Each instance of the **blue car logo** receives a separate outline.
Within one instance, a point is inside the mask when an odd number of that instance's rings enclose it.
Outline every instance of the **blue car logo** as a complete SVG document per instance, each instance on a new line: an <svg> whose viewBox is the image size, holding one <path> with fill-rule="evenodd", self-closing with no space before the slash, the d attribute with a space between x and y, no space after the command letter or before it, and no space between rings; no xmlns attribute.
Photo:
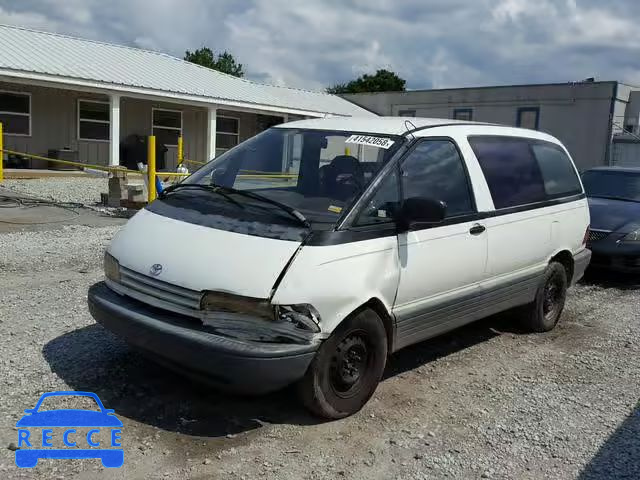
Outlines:
<svg viewBox="0 0 640 480"><path fill-rule="evenodd" d="M60 391L43 394L33 409L25 409L26 414L17 422L18 432L18 448L15 452L15 462L18 467L25 468L35 467L40 458L63 459L76 459L99 458L104 467L122 467L124 460L123 449L121 443L121 428L123 424L114 414L114 410L106 409L95 393L87 392ZM43 401L47 398L61 396L90 397L95 401L100 411L77 409L63 409L39 411ZM62 445L54 445L54 440L62 441ZM54 439L54 428L59 437ZM86 429L86 434L77 431Z"/></svg>

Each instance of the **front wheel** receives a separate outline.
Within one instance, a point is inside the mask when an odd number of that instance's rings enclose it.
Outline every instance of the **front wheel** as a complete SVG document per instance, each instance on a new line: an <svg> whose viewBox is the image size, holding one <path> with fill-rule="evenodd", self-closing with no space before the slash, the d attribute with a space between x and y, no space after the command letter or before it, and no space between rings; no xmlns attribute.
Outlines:
<svg viewBox="0 0 640 480"><path fill-rule="evenodd" d="M384 372L387 354L387 335L381 319L375 312L369 309L364 309L345 320L328 339L324 341L302 380L299 384L299 392L303 402L310 411L319 416L331 419L343 418L360 410L373 394Z"/></svg>
<svg viewBox="0 0 640 480"><path fill-rule="evenodd" d="M522 307L522 318L524 326L527 330L535 332L546 332L552 330L558 322L564 307L568 285L567 274L565 267L561 264L557 262L551 262L546 268L543 279L537 291L535 299L531 304Z"/></svg>

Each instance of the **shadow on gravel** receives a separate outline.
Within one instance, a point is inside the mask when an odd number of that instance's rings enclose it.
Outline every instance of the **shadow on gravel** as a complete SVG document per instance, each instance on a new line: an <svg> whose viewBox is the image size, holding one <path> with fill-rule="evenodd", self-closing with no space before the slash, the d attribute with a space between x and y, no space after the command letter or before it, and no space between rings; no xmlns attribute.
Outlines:
<svg viewBox="0 0 640 480"><path fill-rule="evenodd" d="M640 479L640 401L630 415L623 423L611 436L600 449L578 478L582 480L635 479Z"/></svg>
<svg viewBox="0 0 640 480"><path fill-rule="evenodd" d="M505 312L470 324L443 335L405 348L394 354L387 363L384 379L409 371L454 353L484 342L503 333L519 334L524 332L518 326L514 312Z"/></svg>
<svg viewBox="0 0 640 480"><path fill-rule="evenodd" d="M224 395L204 385L193 382L164 367L157 364L131 349L126 344L99 325L91 325L60 336L47 343L43 349L43 355L53 371L74 390L95 392L107 407L115 410L116 414L169 431L173 431L196 436L217 437L249 431L260 427L265 423L311 424L319 422L296 402L294 392L289 389L262 397L241 397Z"/></svg>
<svg viewBox="0 0 640 480"><path fill-rule="evenodd" d="M612 272L605 270L598 270L590 268L586 272L584 277L581 281L582 284L599 286L606 288L613 288L623 290L640 290L640 276L638 275L627 274Z"/></svg>
<svg viewBox="0 0 640 480"><path fill-rule="evenodd" d="M108 407L115 409L117 414L164 430L205 437L217 437L249 431L270 423L304 425L316 424L322 421L308 414L297 398L293 387L261 397L242 397L226 395L183 377L128 348L126 344L98 325L91 325L57 337L44 346L43 354L52 371L75 390L95 392ZM499 334L490 327L508 331L508 322L501 322L497 316L403 350L390 359L385 375L385 379L428 363L436 359L485 341Z"/></svg>

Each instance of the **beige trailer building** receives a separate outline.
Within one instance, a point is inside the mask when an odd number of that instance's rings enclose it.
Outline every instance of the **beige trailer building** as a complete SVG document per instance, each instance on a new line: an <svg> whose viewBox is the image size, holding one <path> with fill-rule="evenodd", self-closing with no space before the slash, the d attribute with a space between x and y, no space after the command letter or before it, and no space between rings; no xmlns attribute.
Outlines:
<svg viewBox="0 0 640 480"><path fill-rule="evenodd" d="M65 157L86 163L109 165L120 165L121 145L133 136L155 135L158 143L166 146L166 170L176 167L177 137L183 136L185 157L201 161L207 160L272 125L297 119L333 116L372 115L368 111L340 97L323 93L262 84L228 75L161 53L31 30L13 26L0 25L0 120L4 127L5 149L37 155L54 156L64 151ZM21 166L46 169L48 162L11 158L5 154L4 163L16 162Z"/></svg>
<svg viewBox="0 0 640 480"><path fill-rule="evenodd" d="M348 94L343 97L379 115L390 115L446 118L487 122L543 130L559 138L567 147L581 170L598 165L614 164L624 159L625 163L635 162L640 166L640 155L633 156L628 145L638 145L633 139L639 134L640 88L613 81L583 81L584 82L430 90L418 90L402 92ZM617 145L624 140L625 146Z"/></svg>

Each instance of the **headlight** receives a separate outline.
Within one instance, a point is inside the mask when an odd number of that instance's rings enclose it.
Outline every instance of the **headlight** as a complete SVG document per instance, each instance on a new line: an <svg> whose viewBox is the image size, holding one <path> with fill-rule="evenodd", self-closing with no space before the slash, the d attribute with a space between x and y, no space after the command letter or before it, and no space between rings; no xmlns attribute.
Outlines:
<svg viewBox="0 0 640 480"><path fill-rule="evenodd" d="M276 317L281 321L286 321L291 323L300 328L314 332L320 332L320 316L316 309L311 304L297 304L295 305L276 305L275 308Z"/></svg>
<svg viewBox="0 0 640 480"><path fill-rule="evenodd" d="M205 311L218 312L247 316L271 321L275 323L285 323L300 329L316 333L320 331L320 315L314 307L308 304L282 305L271 305L268 300L242 296L221 292L205 292L201 300L201 309Z"/></svg>
<svg viewBox="0 0 640 480"><path fill-rule="evenodd" d="M623 237L620 241L623 243L640 243L640 229L636 229L636 230L629 233Z"/></svg>
<svg viewBox="0 0 640 480"><path fill-rule="evenodd" d="M201 299L201 310L223 312L235 314L242 314L266 319L270 320L274 320L273 310L269 304L268 300L242 296L221 292L206 292Z"/></svg>
<svg viewBox="0 0 640 480"><path fill-rule="evenodd" d="M118 261L111 255L107 252L105 252L104 259L104 270L106 278L115 282L120 282L120 266Z"/></svg>

